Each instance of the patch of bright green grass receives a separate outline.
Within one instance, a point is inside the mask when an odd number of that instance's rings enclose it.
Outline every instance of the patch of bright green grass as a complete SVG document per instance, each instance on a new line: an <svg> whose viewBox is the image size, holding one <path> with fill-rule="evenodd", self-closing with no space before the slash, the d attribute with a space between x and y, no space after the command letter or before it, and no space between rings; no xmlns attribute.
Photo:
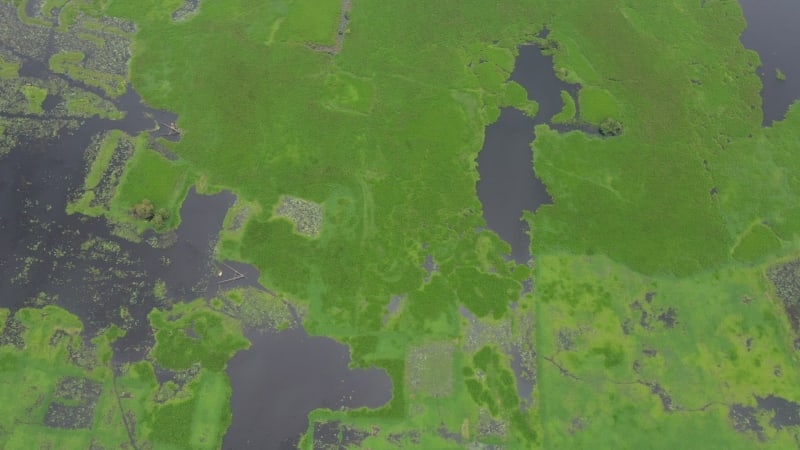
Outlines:
<svg viewBox="0 0 800 450"><path fill-rule="evenodd" d="M49 63L50 68L53 72L65 74L76 80L101 89L108 95L112 97L117 97L123 94L126 90L126 80L122 77L118 75L102 72L85 68L83 64L85 57L84 53L77 51L68 51L55 54L50 58Z"/></svg>
<svg viewBox="0 0 800 450"><path fill-rule="evenodd" d="M604 89L585 87L579 91L579 103L581 107L581 119L594 124L598 124L607 118L615 118L619 116L619 108L616 101L610 92ZM562 99L564 99L563 92Z"/></svg>
<svg viewBox="0 0 800 450"><path fill-rule="evenodd" d="M572 123L576 118L576 107L575 100L569 92L562 90L560 95L563 103L563 109L552 118L553 123L559 124Z"/></svg>
<svg viewBox="0 0 800 450"><path fill-rule="evenodd" d="M120 150L120 145L125 144L133 145L133 139L120 130L110 130L102 136L103 141L97 144L97 149L89 166L84 182L83 193L77 200L68 204L66 210L69 215L77 212L85 215L97 217L108 213L107 208L103 201L97 202L97 189L102 180L107 177L115 179L106 181L110 184L116 182L116 175L108 172L116 169L111 166L113 159ZM122 219L128 218L122 215Z"/></svg>
<svg viewBox="0 0 800 450"><path fill-rule="evenodd" d="M756 262L768 255L775 252L781 248L781 241L770 228L762 223L758 223L745 232L733 250L733 257L740 261L749 262Z"/></svg>
<svg viewBox="0 0 800 450"><path fill-rule="evenodd" d="M77 317L58 307L48 306L41 309L26 308L17 311L13 318L23 326L4 331L5 340L0 346L0 398L5 400L0 407L0 447L12 449L46 448L81 449L99 445L108 448L219 448L225 431L230 423L230 388L224 365L231 354L223 355L220 367L214 358L204 357L197 361L197 372L180 385L174 383L171 391L158 384L152 364L147 361L133 362L111 369L112 343L125 332L113 326L93 338L89 347L82 338L83 326ZM204 307L201 302L180 306L168 313L155 312L152 316L177 314L176 330L188 320L195 326L206 349L215 349L219 335L209 327L209 317L222 317L226 323L233 320ZM248 344L236 326L231 326L229 338L242 348ZM9 317L9 310L0 309L0 317ZM170 326L161 325L156 336ZM214 368L204 366L205 361Z"/></svg>
<svg viewBox="0 0 800 450"><path fill-rule="evenodd" d="M146 199L150 201L156 210L163 208L168 211L168 219L165 224L168 229L178 225L180 218L179 211L181 203L187 194L189 187L194 179L187 166L179 162L172 162L157 152L148 148L146 144L146 137L142 135L137 142L137 148L133 157L127 164L118 186L116 194L111 201L110 210L111 217L121 221L134 220L129 212L133 207ZM144 221L136 221L141 229L150 225Z"/></svg>
<svg viewBox="0 0 800 450"><path fill-rule="evenodd" d="M221 371L235 352L248 347L250 343L243 337L238 323L225 315L205 308L205 302L201 299L189 304L179 304L169 311L153 310L148 316L155 331L156 345L152 351L152 356L159 365L168 369L181 370L187 369L196 363L212 370Z"/></svg>
<svg viewBox="0 0 800 450"><path fill-rule="evenodd" d="M327 89L326 95L323 99L323 105L335 111L347 111L365 114L370 112L374 99L374 88L369 79L356 77L351 74L341 72L329 74L325 81L325 85Z"/></svg>
<svg viewBox="0 0 800 450"><path fill-rule="evenodd" d="M111 130L105 137L99 151L91 165L84 182L84 188L88 190L94 189L98 184L110 161L116 149L120 139L125 134L119 130Z"/></svg>
<svg viewBox="0 0 800 450"><path fill-rule="evenodd" d="M719 178L718 188L721 209L732 233L744 233L754 221L764 221L781 239L792 240L800 236L800 208L795 200L800 188L800 181L792 175L800 168L800 159L794 150L800 134L797 128L800 123L800 108L795 103L787 113L785 119L753 134L752 138L743 139L732 143L714 159L713 171Z"/></svg>
<svg viewBox="0 0 800 450"><path fill-rule="evenodd" d="M48 89L32 85L23 85L22 90L28 102L27 111L31 114L43 114L42 104L47 96Z"/></svg>
<svg viewBox="0 0 800 450"><path fill-rule="evenodd" d="M144 423L152 430L148 436L155 448L174 449L190 448L203 449L212 449L219 448L225 431L231 422L229 401L231 390L226 374L218 371L202 370L186 388L186 398L172 400L162 405L157 406L153 414L146 417Z"/></svg>
<svg viewBox="0 0 800 450"><path fill-rule="evenodd" d="M765 396L772 394L794 398L793 380L774 375L775 366L791 372L795 378L797 362L788 354L793 338L786 319L775 320L780 307L758 292L764 292L763 266L752 269L729 269L706 275L682 279L647 277L623 269L604 258L585 258L549 256L539 259L537 266L537 315L549 318L536 324L540 398L548 446L573 448L604 447L625 443L648 442L655 448L670 448L677 438L663 435L652 441L654 429L684 427L700 442L734 448L751 448L758 439L754 433L740 435L728 422L729 406L736 403L755 407L754 395ZM771 428L769 445L778 449L791 435ZM759 418L760 423L769 430L765 417ZM609 432L597 434L602 427Z"/></svg>
<svg viewBox="0 0 800 450"><path fill-rule="evenodd" d="M334 45L342 7L342 0L297 0L289 3L286 18L281 24L276 39L292 42L328 45Z"/></svg>
<svg viewBox="0 0 800 450"><path fill-rule="evenodd" d="M538 111L538 105L535 101L529 100L527 91L519 84L513 81L508 81L505 85L505 105L514 107L523 112L530 117L534 117Z"/></svg>

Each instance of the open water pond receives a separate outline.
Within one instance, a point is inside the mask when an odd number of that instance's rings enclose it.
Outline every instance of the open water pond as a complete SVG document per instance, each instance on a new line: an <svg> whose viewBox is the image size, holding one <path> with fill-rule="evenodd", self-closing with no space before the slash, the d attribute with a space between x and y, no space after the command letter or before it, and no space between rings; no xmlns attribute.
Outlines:
<svg viewBox="0 0 800 450"><path fill-rule="evenodd" d="M541 205L553 202L543 183L536 176L533 166L533 153L531 145L535 138L534 126L549 122L564 107L560 91L568 91L576 100L579 86L568 84L558 78L554 72L552 56L544 55L537 46L527 45L521 47L510 79L518 83L526 89L529 99L538 102L539 110L535 118L530 118L515 108L503 108L497 121L486 128L484 144L477 159L480 178L477 184L477 194L483 206L484 217L489 228L512 246L511 258L522 265L530 259L530 240L528 225L522 218L523 211L534 211Z"/></svg>
<svg viewBox="0 0 800 450"><path fill-rule="evenodd" d="M227 370L233 387L231 402L233 421L223 442L223 449L295 449L301 435L308 427L307 414L318 407L333 409L367 407L374 408L382 406L390 400L392 395L392 381L384 369L349 369L349 348L328 338L310 336L300 327L277 332L260 333L253 331L246 334L252 345L250 349L238 352L229 363Z"/></svg>
<svg viewBox="0 0 800 450"><path fill-rule="evenodd" d="M772 122L782 120L790 105L800 98L800 15L800 3L796 0L739 0L748 26L740 37L744 47L757 51L762 62L757 71L763 85L762 91L763 125L770 126Z"/></svg>
<svg viewBox="0 0 800 450"><path fill-rule="evenodd" d="M225 214L235 198L230 192L204 197L191 190L181 209L182 223L172 236L173 243L165 248L157 248L145 243L134 243L114 235L104 219L66 214L68 195L82 185L86 164L84 152L94 135L110 129L121 129L134 135L154 126L153 120L146 118L144 108L134 93L122 97L117 103L127 114L125 119L118 121L90 118L74 133L63 133L55 139L23 142L0 160L0 280L0 306L14 310L22 307L56 304L80 316L89 335L113 323L126 328L129 333L116 344L122 355L149 342L150 336L146 314L160 303L152 292L156 281L164 281L169 297L188 301L217 287L211 282L213 245ZM149 111L151 115L169 119L168 114ZM129 319L125 319L119 314L123 307Z"/></svg>

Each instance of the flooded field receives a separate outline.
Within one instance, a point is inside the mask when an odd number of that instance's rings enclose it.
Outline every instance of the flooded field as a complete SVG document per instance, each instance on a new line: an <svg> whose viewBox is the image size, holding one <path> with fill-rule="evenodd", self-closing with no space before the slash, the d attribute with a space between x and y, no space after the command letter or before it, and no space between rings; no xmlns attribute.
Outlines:
<svg viewBox="0 0 800 450"><path fill-rule="evenodd" d="M391 400L392 384L385 371L377 369L348 369L349 351L346 347L326 338L308 336L301 327L288 330L265 333L250 332L246 335L253 345L250 349L238 353L230 362L227 369L233 388L231 400L233 421L223 442L224 449L294 449L308 426L308 413L317 408L329 408L333 410L364 407L377 408Z"/></svg>
<svg viewBox="0 0 800 450"><path fill-rule="evenodd" d="M601 2L423 2L393 10L378 2L130 2L0 1L0 380L0 448L380 449L655 448L792 448L800 427L798 352L800 191L796 97L796 3L780 0L735 3L707 1L629 5ZM760 53L760 69L744 46Z"/></svg>

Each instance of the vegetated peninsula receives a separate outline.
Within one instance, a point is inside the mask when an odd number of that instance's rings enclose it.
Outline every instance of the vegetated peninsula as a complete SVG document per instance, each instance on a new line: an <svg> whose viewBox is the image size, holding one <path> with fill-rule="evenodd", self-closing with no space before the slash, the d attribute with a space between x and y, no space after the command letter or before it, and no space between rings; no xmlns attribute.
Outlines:
<svg viewBox="0 0 800 450"><path fill-rule="evenodd" d="M499 449L546 448L795 448L800 424L800 308L800 235L799 178L800 111L793 105L783 119L763 128L757 54L739 42L746 23L736 1L645 2L598 0L409 1L343 0L1 1L0 12L0 173L14 173L10 161L47 161L34 143L58 142L91 128L80 148L77 181L58 195L62 224L30 219L29 215L51 213L52 205L21 199L28 228L42 233L8 259L9 286L48 286L46 279L83 287L84 299L46 291L6 301L0 309L0 448L221 448L225 439L252 439L225 435L231 424L274 405L287 411L294 405L257 379L233 386L226 368L236 353L256 351L256 335L300 328L349 346L350 368L380 370L391 381L390 400L378 407L319 404L277 443L308 449L346 448ZM552 54L555 75L579 91L557 90L562 112L535 127L533 168L553 202L520 214L530 232L530 261L511 260L511 247L487 226L476 190L484 132L506 107L537 115L537 93L510 79L522 45ZM186 206L201 193L229 202L224 220L200 206ZM239 389L260 406L237 413L230 400ZM38 195L32 180L9 175L24 197ZM56 229L71 246L46 239ZM250 264L260 275L245 274L236 262ZM304 377L298 376L293 388L301 396ZM246 278L247 287L226 284Z"/></svg>

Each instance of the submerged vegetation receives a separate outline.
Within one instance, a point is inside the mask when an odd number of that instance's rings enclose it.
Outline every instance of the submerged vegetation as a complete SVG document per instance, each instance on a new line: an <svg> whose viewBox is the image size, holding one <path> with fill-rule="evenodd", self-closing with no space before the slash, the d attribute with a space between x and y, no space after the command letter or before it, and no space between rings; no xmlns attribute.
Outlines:
<svg viewBox="0 0 800 450"><path fill-rule="evenodd" d="M87 339L81 319L55 306L0 311L4 410L0 420L0 444L6 448L89 447L218 448L231 421L226 363L248 344L241 327L278 330L302 324L311 334L330 336L350 346L353 367L384 367L393 381L392 401L378 409L314 410L299 445L304 448L777 448L794 447L799 423L780 414L800 408L798 347L800 228L798 139L800 112L796 106L770 128L762 128L756 54L738 42L745 23L736 2L560 2L509 0L496 9L477 1L410 2L387 7L385 2L340 0L279 2L131 1L36 2L31 16L25 1L0 2L0 91L0 156L24 137L50 137L88 117L122 118L114 103L130 80L149 105L178 113L179 141L109 131L96 137L87 150L84 186L70 198L69 212L100 217L136 233L178 226L180 206L193 184L205 193L228 189L238 195L217 246L218 257L253 263L270 293L252 288L228 290L212 299L172 305L165 283L142 283L163 305L147 316L155 341L146 358L117 365L112 344L126 331L113 325ZM535 117L539 106L520 84L509 80L520 44L534 43L553 56L558 77L581 86L576 98L562 91L563 108L549 125L537 125L534 165L554 202L522 217L530 224L533 261L522 265L506 258L511 247L486 226L475 191L475 159L486 127L508 106ZM24 77L25 61L37 61L51 77ZM589 124L603 136L577 130L561 133L556 124ZM111 243L88 239L83 252L110 252ZM125 305L114 311L127 323L133 320ZM38 267L32 256L19 279ZM270 386L239 386L259 393Z"/></svg>

